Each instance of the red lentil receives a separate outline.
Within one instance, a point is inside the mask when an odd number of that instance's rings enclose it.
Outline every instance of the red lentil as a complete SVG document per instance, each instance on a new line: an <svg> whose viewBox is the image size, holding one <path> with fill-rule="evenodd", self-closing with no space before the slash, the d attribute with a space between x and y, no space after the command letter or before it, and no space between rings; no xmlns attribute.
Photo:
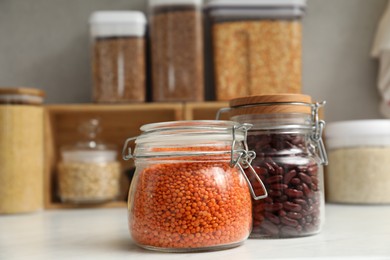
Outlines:
<svg viewBox="0 0 390 260"><path fill-rule="evenodd" d="M252 210L250 193L246 182L238 168L231 168L227 161L177 162L161 163L150 165L140 171L138 178L130 196L133 196L129 208L129 226L133 240L137 243L144 246L173 249L198 248L203 248L240 243L247 238L251 230L252 220L251 212Z"/></svg>

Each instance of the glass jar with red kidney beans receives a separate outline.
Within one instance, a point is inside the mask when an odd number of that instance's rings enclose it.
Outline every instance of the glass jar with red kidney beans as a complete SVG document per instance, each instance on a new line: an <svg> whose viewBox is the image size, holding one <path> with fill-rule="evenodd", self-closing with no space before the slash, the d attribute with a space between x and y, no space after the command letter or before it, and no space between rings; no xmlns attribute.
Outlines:
<svg viewBox="0 0 390 260"><path fill-rule="evenodd" d="M254 96L235 99L230 101L230 107L224 111L229 113L231 120L253 124L252 128L248 132L247 142L250 149L256 152L256 157L252 163L255 170L264 183L268 192L268 198L261 200L252 200L253 208L253 228L250 238L281 238L298 237L312 235L320 232L324 221L324 198L323 169L322 165L327 164L326 152L321 137L325 122L319 119L319 108L326 102L318 103L313 103L310 96L298 94L279 94L275 95Z"/></svg>

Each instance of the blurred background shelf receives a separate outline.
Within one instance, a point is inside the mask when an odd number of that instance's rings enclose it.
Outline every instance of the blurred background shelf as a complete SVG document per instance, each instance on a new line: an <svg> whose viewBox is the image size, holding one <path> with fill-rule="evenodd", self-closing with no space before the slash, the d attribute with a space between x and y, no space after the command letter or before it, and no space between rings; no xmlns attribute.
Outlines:
<svg viewBox="0 0 390 260"><path fill-rule="evenodd" d="M207 120L214 119L218 110L223 107L227 107L227 102L196 102L192 103L149 103L117 105L79 104L49 105L45 106L45 159L44 199L46 209L73 208L93 208L126 207L127 193L130 182L127 174L133 166L132 162L122 160L121 155L121 150L125 140L130 137L139 135L141 126L145 124L158 122L182 120ZM122 166L121 194L118 201L96 204L84 204L62 203L59 198L57 192L57 165L60 159L60 150L63 145L73 144L79 140L78 125L92 118L99 118L102 130L100 137L102 141L116 145L118 152L118 161L120 161Z"/></svg>

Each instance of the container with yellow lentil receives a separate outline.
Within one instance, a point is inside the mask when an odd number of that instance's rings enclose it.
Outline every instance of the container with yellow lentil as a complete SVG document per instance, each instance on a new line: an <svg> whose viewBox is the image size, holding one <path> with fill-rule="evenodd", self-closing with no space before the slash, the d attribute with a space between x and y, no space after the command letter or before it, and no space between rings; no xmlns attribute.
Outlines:
<svg viewBox="0 0 390 260"><path fill-rule="evenodd" d="M62 202L79 203L100 203L114 200L118 198L120 191L120 182L121 168L120 164L117 160L117 152L113 146L100 142L96 139L99 123L97 119L91 119L80 126L80 130L84 133L86 138L74 145L64 146L61 151L62 155L62 160L58 166L58 193Z"/></svg>
<svg viewBox="0 0 390 260"><path fill-rule="evenodd" d="M302 83L301 66L301 47L302 29L301 18L304 12L305 6L305 0L280 0L276 1L260 0L231 1L227 0L212 0L208 3L207 8L211 22L211 28L213 51L215 90L216 100L229 100L234 98L252 95L258 95L278 93L300 93Z"/></svg>
<svg viewBox="0 0 390 260"><path fill-rule="evenodd" d="M128 139L124 148L124 159L135 158L136 172L129 191L129 228L133 241L140 246L148 249L172 252L181 252L214 250L233 247L242 244L250 234L252 223L251 191L256 200L267 197L265 189L255 194L244 171L246 169L247 174L254 174L254 170L250 165L251 160L255 157L254 153L246 149L246 132L249 125L242 125L228 121L179 121L151 124L140 127L143 132L135 141L136 145L134 153L125 154L128 144L132 139ZM258 177L257 184L264 187Z"/></svg>
<svg viewBox="0 0 390 260"><path fill-rule="evenodd" d="M43 122L43 109L41 105L43 102L44 93L38 89L26 88L4 88L0 87L0 214L6 214L32 212L43 208L43 183L44 161Z"/></svg>

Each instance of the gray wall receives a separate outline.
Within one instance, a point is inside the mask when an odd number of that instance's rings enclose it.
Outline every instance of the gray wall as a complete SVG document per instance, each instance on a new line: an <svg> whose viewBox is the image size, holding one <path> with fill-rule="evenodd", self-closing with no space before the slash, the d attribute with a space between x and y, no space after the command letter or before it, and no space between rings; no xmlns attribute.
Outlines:
<svg viewBox="0 0 390 260"><path fill-rule="evenodd" d="M32 86L44 89L47 93L47 103L74 103L91 102L91 84L89 59L88 16L95 10L112 10L127 9L146 10L146 1L139 0L0 0L0 86ZM369 54L378 21L386 5L386 0L308 0L308 8L304 23L304 49L303 53L304 69L304 92L319 100L327 100L326 117L328 121L355 119L377 118L381 117L378 111L379 97L376 86L377 61L370 58Z"/></svg>

